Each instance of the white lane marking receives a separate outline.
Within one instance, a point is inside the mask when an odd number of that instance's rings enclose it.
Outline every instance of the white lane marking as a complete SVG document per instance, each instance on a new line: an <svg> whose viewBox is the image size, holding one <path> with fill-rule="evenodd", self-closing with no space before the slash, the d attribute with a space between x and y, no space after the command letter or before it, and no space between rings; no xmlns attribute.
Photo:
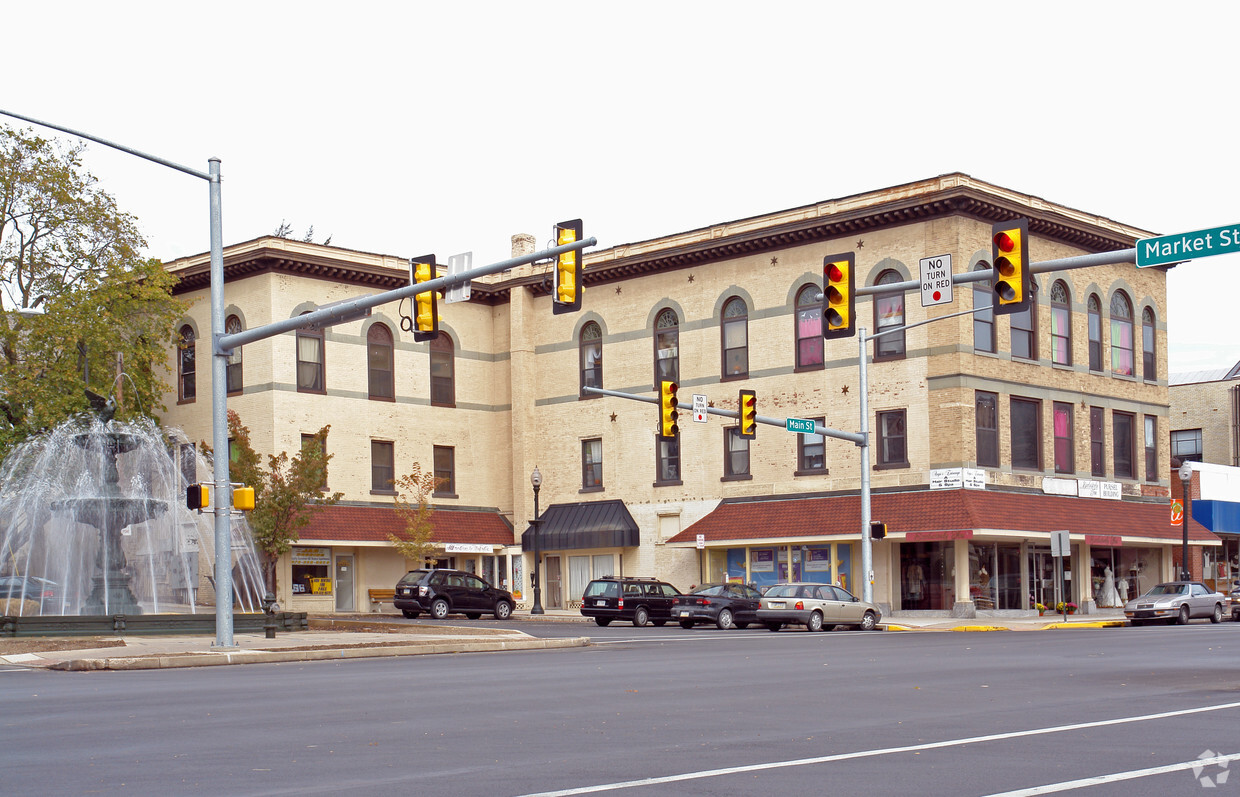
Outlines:
<svg viewBox="0 0 1240 797"><path fill-rule="evenodd" d="M1240 760L1239 754L1221 755L1211 758L1199 759L1156 767L1110 774L1011 791L989 795L988 797L1026 797L1078 789L1084 787L1139 778L1221 764L1235 760Z"/></svg>
<svg viewBox="0 0 1240 797"><path fill-rule="evenodd" d="M940 741L900 747L882 748L809 758L755 764L686 773L561 790L526 794L521 797L560 797L702 779L712 777L881 756L902 753L915 752L996 741L1169 718L1208 712L1240 708L1240 701L1217 705L1112 719Z"/></svg>

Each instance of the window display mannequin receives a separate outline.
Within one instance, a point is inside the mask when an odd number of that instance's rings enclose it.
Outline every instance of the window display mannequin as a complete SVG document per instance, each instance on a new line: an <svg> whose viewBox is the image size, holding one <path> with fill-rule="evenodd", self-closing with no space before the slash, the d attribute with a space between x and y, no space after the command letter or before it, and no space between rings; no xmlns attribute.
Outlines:
<svg viewBox="0 0 1240 797"><path fill-rule="evenodd" d="M1125 578L1121 578L1118 583L1118 596L1121 603L1126 603L1128 599L1129 581Z"/></svg>
<svg viewBox="0 0 1240 797"><path fill-rule="evenodd" d="M1117 591L1112 569L1109 567L1104 568L1104 581L1100 592L1097 598L1097 602L1100 607L1106 607L1113 608L1121 605L1120 597Z"/></svg>
<svg viewBox="0 0 1240 797"><path fill-rule="evenodd" d="M906 571L906 577L908 585L909 597L913 600L920 600L922 596L922 589L924 577L923 571L919 564L914 563L909 566Z"/></svg>

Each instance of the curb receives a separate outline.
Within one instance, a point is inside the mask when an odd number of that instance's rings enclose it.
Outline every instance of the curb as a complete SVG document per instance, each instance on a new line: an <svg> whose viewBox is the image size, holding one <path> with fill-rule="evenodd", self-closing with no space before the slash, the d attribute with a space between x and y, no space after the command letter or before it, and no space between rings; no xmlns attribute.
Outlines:
<svg viewBox="0 0 1240 797"><path fill-rule="evenodd" d="M576 638L495 640L486 642L417 643L382 647L342 647L312 650L241 650L138 657L87 658L65 660L48 665L47 669L67 671L116 670L138 670L265 663L277 663L398 656L554 649L590 646L589 637Z"/></svg>

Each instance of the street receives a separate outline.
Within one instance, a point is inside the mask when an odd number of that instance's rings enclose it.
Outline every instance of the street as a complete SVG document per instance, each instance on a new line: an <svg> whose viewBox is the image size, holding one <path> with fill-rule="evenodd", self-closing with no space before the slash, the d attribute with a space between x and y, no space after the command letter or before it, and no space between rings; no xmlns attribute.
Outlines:
<svg viewBox="0 0 1240 797"><path fill-rule="evenodd" d="M5 784L7 792L171 794L406 793L446 795L827 793L981 795L1064 791L1091 777L1090 794L1191 794L1228 773L1221 765L1193 768L1203 754L1240 757L1233 729L1240 717L1234 672L1240 649L1240 624L993 633L768 632L524 622L521 629L534 634L569 632L594 636L596 645L582 649L134 672L0 671Z"/></svg>

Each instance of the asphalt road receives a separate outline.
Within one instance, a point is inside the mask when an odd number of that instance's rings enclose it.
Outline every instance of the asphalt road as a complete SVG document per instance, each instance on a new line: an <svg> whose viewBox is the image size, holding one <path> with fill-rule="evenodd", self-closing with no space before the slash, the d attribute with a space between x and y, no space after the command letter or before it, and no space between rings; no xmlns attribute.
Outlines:
<svg viewBox="0 0 1240 797"><path fill-rule="evenodd" d="M1090 795L1195 794L1230 771L1198 762L1204 752L1240 758L1240 707L1235 665L1240 659L1240 624L1032 632L946 633L782 632L525 623L522 630L557 626L596 637L598 644L583 649L132 672L0 672L0 753L4 793L85 794L337 794L502 795L611 793L631 795L844 794L990 795L1051 793L1085 787Z"/></svg>

